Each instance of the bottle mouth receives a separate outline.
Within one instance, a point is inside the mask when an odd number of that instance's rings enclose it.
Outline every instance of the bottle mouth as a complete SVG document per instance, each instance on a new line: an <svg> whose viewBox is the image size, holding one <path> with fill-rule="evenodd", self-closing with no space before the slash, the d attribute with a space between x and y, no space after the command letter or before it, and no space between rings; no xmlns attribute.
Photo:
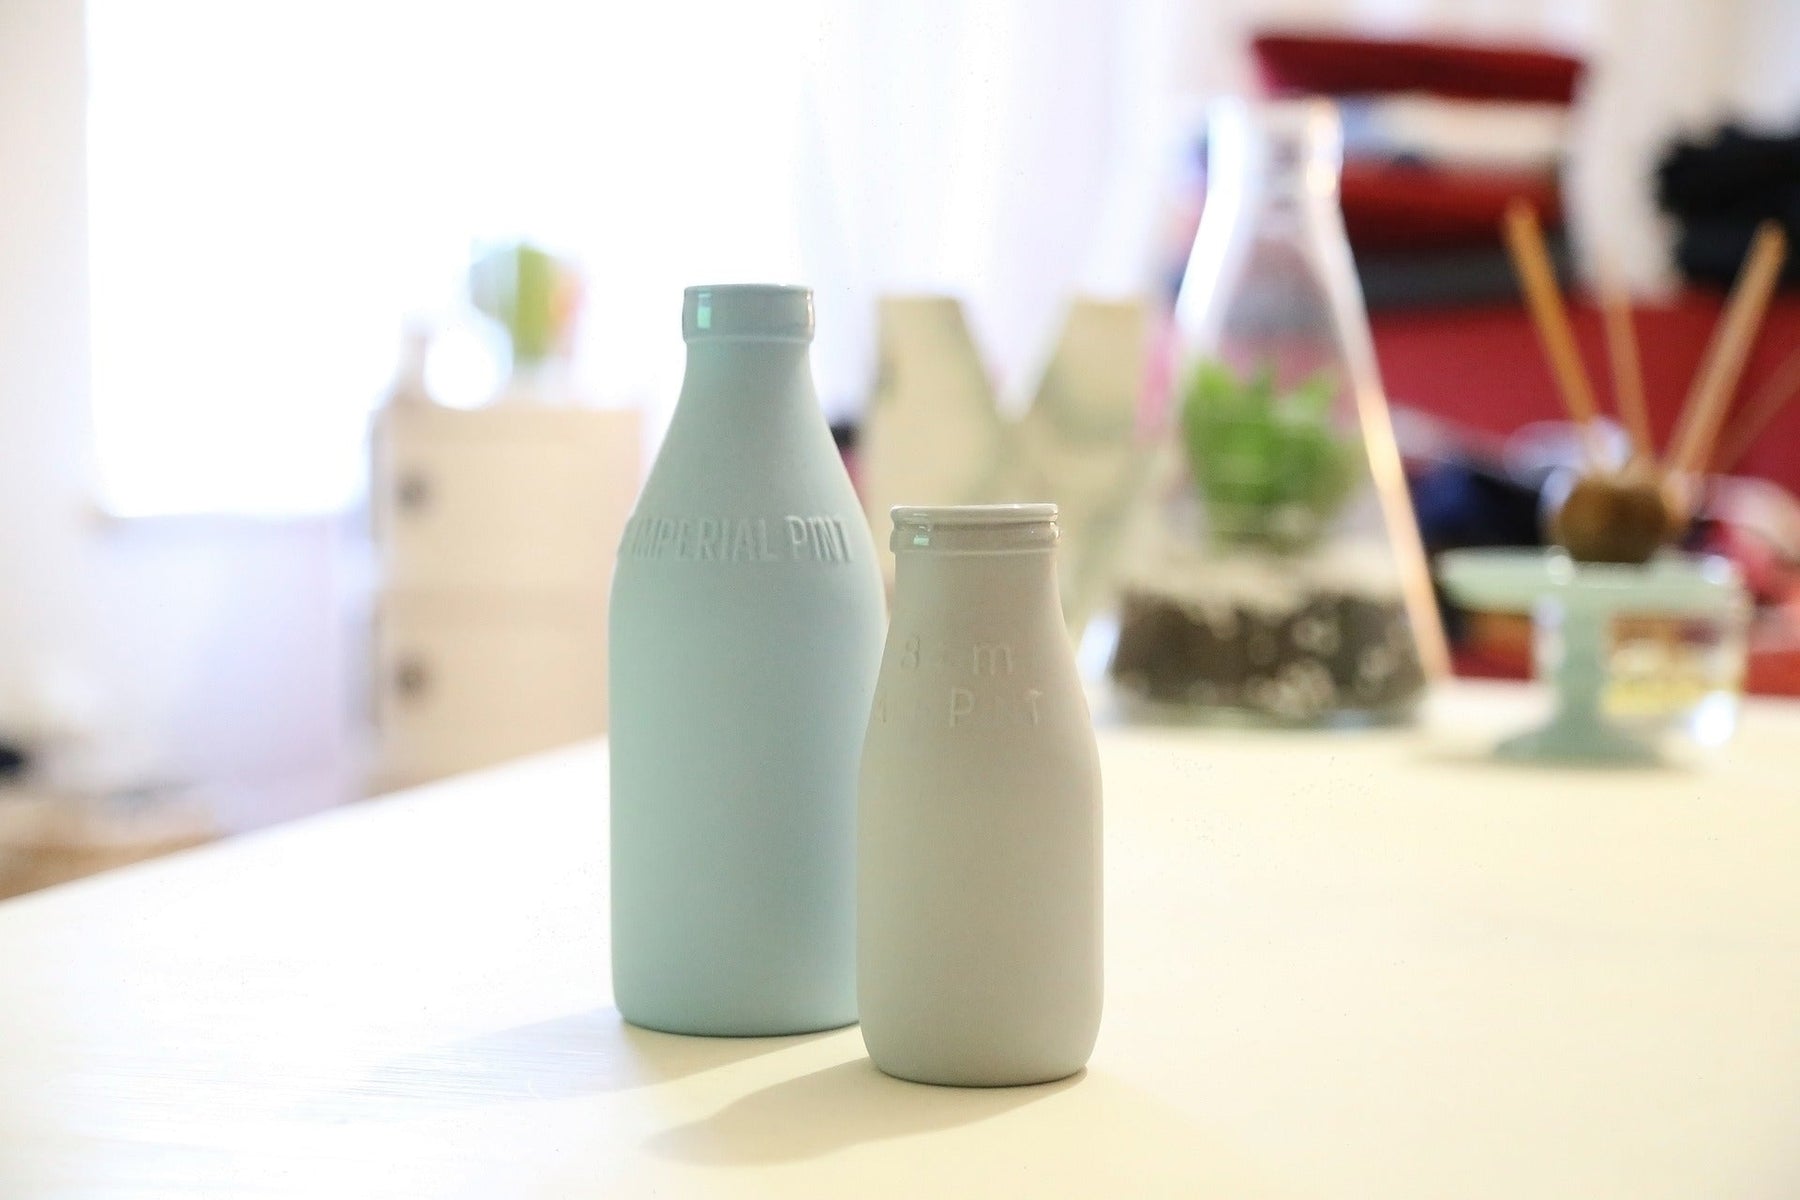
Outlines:
<svg viewBox="0 0 1800 1200"><path fill-rule="evenodd" d="M960 553L1002 553L1047 552L1055 547L1059 534L1057 506L1053 503L998 504L941 506L896 506L890 510L894 526L889 545L897 553L920 551Z"/></svg>
<svg viewBox="0 0 1800 1200"><path fill-rule="evenodd" d="M814 334L814 309L812 288L798 285L760 284L724 284L687 287L684 292L682 324L684 342L726 339L810 342Z"/></svg>
<svg viewBox="0 0 1800 1200"><path fill-rule="evenodd" d="M1336 192L1342 161L1343 124L1336 104L1320 97L1260 99L1233 96L1214 101L1208 126L1209 148L1209 176L1247 172L1270 181L1303 184L1312 190Z"/></svg>

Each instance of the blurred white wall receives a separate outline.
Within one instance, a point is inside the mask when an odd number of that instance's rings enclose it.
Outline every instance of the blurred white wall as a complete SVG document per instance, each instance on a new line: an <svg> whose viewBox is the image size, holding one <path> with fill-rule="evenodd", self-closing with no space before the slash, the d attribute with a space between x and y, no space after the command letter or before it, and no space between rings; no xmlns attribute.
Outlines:
<svg viewBox="0 0 1800 1200"><path fill-rule="evenodd" d="M0 261L0 725L40 727L58 720L52 705L80 706L95 616L85 547L91 432L88 416L88 321L82 9L74 0L13 0L0 6Z"/></svg>
<svg viewBox="0 0 1800 1200"><path fill-rule="evenodd" d="M101 517L93 502L88 336L83 10L80 0L4 0L0 16L0 733L44 738L53 745L56 776L74 785L98 789L200 784L220 790L227 824L248 824L325 805L342 795L349 760L346 678L352 655L346 618L342 519L266 522L212 520L121 522Z"/></svg>

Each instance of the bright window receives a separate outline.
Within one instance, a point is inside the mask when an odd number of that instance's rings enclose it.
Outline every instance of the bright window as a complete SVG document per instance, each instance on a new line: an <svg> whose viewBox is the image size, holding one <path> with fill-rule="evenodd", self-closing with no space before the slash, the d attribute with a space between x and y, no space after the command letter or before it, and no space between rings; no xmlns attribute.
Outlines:
<svg viewBox="0 0 1800 1200"><path fill-rule="evenodd" d="M446 308L476 239L525 235L575 255L589 275L583 388L600 399L633 403L674 389L682 349L671 331L682 285L705 278L797 278L801 259L790 216L809 6L802 2L614 6L525 0L451 4L380 0L248 5L227 0L89 0L91 253L95 417L104 503L124 515L212 510L280 514L341 507L359 488L367 413L391 372L405 318Z"/></svg>

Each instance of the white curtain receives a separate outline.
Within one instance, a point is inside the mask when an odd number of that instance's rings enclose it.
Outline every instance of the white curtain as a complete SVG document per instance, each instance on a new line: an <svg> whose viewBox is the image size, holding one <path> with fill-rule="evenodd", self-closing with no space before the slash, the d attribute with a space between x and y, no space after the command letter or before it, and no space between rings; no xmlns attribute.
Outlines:
<svg viewBox="0 0 1800 1200"><path fill-rule="evenodd" d="M802 213L810 275L820 286L820 374L835 396L853 400L868 383L874 296L882 291L943 291L963 296L994 373L1015 397L1030 381L1071 293L1118 295L1140 292L1156 271L1157 234L1185 80L1176 37L1189 7L1164 0L1059 0L926 0L910 5L868 5L827 24L809 94L806 200L827 207Z"/></svg>

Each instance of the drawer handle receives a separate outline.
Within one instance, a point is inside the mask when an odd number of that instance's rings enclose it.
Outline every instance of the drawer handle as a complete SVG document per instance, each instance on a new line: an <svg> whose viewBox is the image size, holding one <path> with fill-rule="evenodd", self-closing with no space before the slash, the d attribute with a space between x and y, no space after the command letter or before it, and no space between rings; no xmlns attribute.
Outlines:
<svg viewBox="0 0 1800 1200"><path fill-rule="evenodd" d="M423 472L413 470L402 473L397 482L396 497L399 509L404 512L419 512L429 506L432 491L429 479Z"/></svg>
<svg viewBox="0 0 1800 1200"><path fill-rule="evenodd" d="M403 655L397 663L394 674L394 683L397 693L402 699L415 700L422 698L429 690L431 682L430 672L424 660L416 655Z"/></svg>

